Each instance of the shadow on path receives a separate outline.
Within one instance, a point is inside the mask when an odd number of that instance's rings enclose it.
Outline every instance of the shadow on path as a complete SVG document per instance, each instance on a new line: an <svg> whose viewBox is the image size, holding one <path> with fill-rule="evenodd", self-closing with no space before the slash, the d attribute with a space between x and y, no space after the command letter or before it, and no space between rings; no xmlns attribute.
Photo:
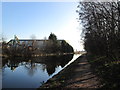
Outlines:
<svg viewBox="0 0 120 90"><path fill-rule="evenodd" d="M42 86L39 88L52 88L56 87L63 88L98 88L102 85L100 85L100 81L98 77L93 73L90 67L90 65L87 60L85 55L81 55L83 56L78 57L74 62L69 65L64 69L52 78L49 80Z"/></svg>

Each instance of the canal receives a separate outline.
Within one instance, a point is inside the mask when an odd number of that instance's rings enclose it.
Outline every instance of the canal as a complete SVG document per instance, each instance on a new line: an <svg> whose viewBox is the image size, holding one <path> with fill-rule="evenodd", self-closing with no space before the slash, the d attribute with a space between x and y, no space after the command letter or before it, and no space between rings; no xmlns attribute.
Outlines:
<svg viewBox="0 0 120 90"><path fill-rule="evenodd" d="M79 54L75 55L71 55L71 54L69 55L52 56L47 56L32 58L17 58L19 57L13 58L6 58L8 59L3 58L2 61L2 88L37 88L43 84L49 79L51 78L59 72L64 68L75 60L81 55Z"/></svg>

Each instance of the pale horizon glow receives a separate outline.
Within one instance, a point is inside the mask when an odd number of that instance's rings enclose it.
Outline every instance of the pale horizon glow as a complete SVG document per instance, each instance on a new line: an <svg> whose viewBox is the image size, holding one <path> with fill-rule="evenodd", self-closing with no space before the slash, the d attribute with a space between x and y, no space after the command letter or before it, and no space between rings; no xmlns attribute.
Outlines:
<svg viewBox="0 0 120 90"><path fill-rule="evenodd" d="M73 46L74 50L78 50L80 51L84 50L83 47L82 43L80 43L81 41L81 36L80 38L81 33L81 29L77 29L81 27L77 21L78 15L76 12L78 3L76 2L54 2L47 2L41 3L43 2L35 3L31 3L27 2L21 3L22 2L16 3L13 2L9 3L5 3L5 1L2 5L2 12L3 18L2 22L3 26L2 31L3 29L3 34L7 39L7 41L14 38L14 34L15 35L20 39L30 39L31 34L36 36L36 39L43 39L46 37L48 38L51 32L55 34L56 35L58 39L62 39L66 40L69 44Z"/></svg>

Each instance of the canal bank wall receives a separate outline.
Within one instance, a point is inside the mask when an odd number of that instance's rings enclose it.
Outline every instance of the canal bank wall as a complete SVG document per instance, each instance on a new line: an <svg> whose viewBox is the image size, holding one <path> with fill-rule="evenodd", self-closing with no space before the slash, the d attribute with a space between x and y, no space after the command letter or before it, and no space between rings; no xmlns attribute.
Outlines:
<svg viewBox="0 0 120 90"><path fill-rule="evenodd" d="M53 88L65 89L66 88L99 88L100 86L100 81L98 77L94 74L93 73L90 67L90 65L87 60L86 57L85 53L84 55L79 56L77 59L65 68L56 75L54 76L41 86L37 89Z"/></svg>

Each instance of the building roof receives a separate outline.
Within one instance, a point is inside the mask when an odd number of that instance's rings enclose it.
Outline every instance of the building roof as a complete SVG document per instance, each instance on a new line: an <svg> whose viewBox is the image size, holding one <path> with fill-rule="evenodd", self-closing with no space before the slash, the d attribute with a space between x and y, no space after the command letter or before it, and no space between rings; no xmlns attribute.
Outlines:
<svg viewBox="0 0 120 90"><path fill-rule="evenodd" d="M48 39L44 40L46 39L19 39L19 41L50 41ZM7 43L11 43L9 42L14 41L14 39L12 39ZM57 40L60 41L65 41L63 40Z"/></svg>

